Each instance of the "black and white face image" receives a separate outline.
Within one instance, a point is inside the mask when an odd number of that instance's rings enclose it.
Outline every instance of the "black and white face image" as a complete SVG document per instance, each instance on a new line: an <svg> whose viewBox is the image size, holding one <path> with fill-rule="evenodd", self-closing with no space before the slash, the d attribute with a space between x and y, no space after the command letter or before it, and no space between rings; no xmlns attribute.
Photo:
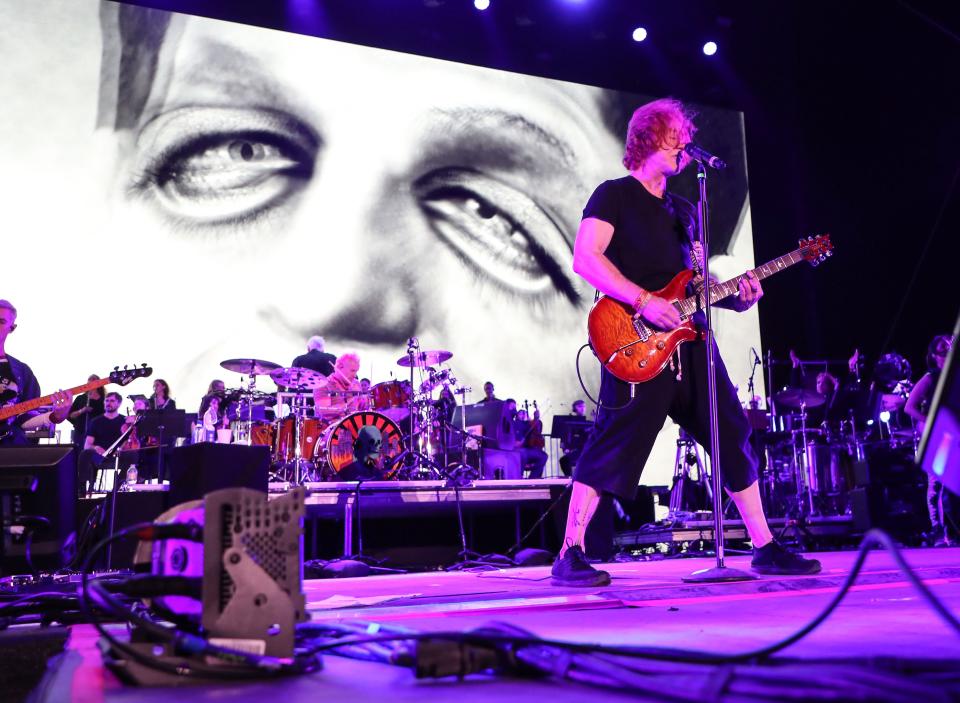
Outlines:
<svg viewBox="0 0 960 703"><path fill-rule="evenodd" d="M574 365L595 293L571 268L573 241L587 197L601 181L622 176L624 127L610 111L631 109L657 96L624 96L607 90L246 26L89 0L34 0L0 6L6 70L0 76L0 145L8 165L0 179L6 203L6 259L1 296L17 304L19 329L7 349L33 366L44 389L72 386L117 364L147 362L170 383L180 404L194 407L224 359L248 357L289 365L311 335L323 335L328 352L360 354L360 375L377 383L408 375L397 363L412 336L426 349L448 350L458 380L474 389L467 402L481 400L483 381L492 379L500 397L537 400L544 416L567 413L573 400L583 396ZM754 265L746 186L724 206L731 213L714 232L713 270L724 279ZM717 336L732 379L746 393L751 348L761 346L755 309L743 316L717 310ZM701 107L700 135L732 162L745 163L740 113ZM672 473L676 431L665 428L643 480L657 483ZM591 393L596 393L600 366L587 350L580 367Z"/></svg>

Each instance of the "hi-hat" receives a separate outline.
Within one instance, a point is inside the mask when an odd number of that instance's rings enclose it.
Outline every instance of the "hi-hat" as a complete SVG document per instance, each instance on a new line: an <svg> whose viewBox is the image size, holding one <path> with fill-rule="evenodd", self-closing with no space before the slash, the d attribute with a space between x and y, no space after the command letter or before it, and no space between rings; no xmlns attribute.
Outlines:
<svg viewBox="0 0 960 703"><path fill-rule="evenodd" d="M447 361L453 356L452 352L443 350L420 351L410 356L401 357L397 362L398 366L409 367L427 367Z"/></svg>
<svg viewBox="0 0 960 703"><path fill-rule="evenodd" d="M808 408L817 407L824 404L826 400L826 396L818 392L800 388L788 388L782 390L774 395L774 400L777 404L793 408L799 408L804 407Z"/></svg>
<svg viewBox="0 0 960 703"><path fill-rule="evenodd" d="M280 365L273 362L263 360L246 358L239 359L229 359L221 362L220 365L224 369L247 375L267 375L276 370L282 368Z"/></svg>
<svg viewBox="0 0 960 703"><path fill-rule="evenodd" d="M325 378L321 373L310 369L298 367L290 367L288 368L279 368L270 373L270 377L277 385L289 388L306 389L312 389L323 385Z"/></svg>

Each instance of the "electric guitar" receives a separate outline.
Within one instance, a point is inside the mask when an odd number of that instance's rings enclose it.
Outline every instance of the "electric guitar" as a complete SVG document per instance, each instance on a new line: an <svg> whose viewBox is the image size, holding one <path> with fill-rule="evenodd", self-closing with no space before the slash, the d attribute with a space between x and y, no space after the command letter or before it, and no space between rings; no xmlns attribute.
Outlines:
<svg viewBox="0 0 960 703"><path fill-rule="evenodd" d="M703 290L691 296L686 295L687 287L695 273L688 269L676 275L669 284L654 293L672 303L680 314L681 324L674 330L662 331L650 325L628 304L603 295L595 304L588 316L588 331L590 346L602 365L618 379L632 383L646 382L659 374L682 342L694 340L698 337L692 318L697 311L703 308ZM832 254L833 248L829 233L801 240L797 249L752 270L759 279L764 279L801 261L805 261L815 266ZM722 283L716 283L709 286L711 305L737 293L741 275Z"/></svg>
<svg viewBox="0 0 960 703"><path fill-rule="evenodd" d="M137 378L146 377L152 375L152 369L143 364L139 367L119 369L117 366L107 377L88 382L82 385L69 389L71 393L75 395L99 388L111 383L123 386L127 385ZM22 414L52 403L54 396L51 394L0 408L0 438L10 431L10 425L7 421Z"/></svg>

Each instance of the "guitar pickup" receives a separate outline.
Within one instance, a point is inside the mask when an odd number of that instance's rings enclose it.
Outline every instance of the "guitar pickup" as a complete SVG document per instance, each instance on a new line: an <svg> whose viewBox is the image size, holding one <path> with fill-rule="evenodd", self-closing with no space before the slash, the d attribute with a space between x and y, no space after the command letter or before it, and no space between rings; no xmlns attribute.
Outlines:
<svg viewBox="0 0 960 703"><path fill-rule="evenodd" d="M639 315L634 315L632 318L632 323L636 333L642 342L646 342L652 334L650 328L646 326L642 319Z"/></svg>

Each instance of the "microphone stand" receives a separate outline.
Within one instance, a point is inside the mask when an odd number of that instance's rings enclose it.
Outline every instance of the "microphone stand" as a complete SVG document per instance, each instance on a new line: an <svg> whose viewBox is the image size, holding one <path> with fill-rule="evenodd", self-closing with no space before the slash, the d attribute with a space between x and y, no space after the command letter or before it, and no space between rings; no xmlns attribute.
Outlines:
<svg viewBox="0 0 960 703"><path fill-rule="evenodd" d="M724 560L723 507L723 487L721 475L717 410L717 395L715 369L715 342L713 333L711 296L712 288L709 271L710 254L709 239L709 209L707 195L706 171L703 162L697 160L697 175L699 190L698 212L700 241L703 253L703 296L706 321L705 339L710 435L710 463L713 491L714 534L716 549L716 566L696 571L681 579L686 582L708 583L752 580L756 577L744 571L725 566Z"/></svg>
<svg viewBox="0 0 960 703"><path fill-rule="evenodd" d="M114 462L115 473L110 498L110 518L107 537L112 537L115 531L116 498L122 486L120 463L120 449L135 430L140 418L138 415L137 418L105 452L101 457L101 463L112 458ZM113 541L107 545L106 560L106 569L110 571L112 564L112 551ZM101 507L106 507L106 497Z"/></svg>

